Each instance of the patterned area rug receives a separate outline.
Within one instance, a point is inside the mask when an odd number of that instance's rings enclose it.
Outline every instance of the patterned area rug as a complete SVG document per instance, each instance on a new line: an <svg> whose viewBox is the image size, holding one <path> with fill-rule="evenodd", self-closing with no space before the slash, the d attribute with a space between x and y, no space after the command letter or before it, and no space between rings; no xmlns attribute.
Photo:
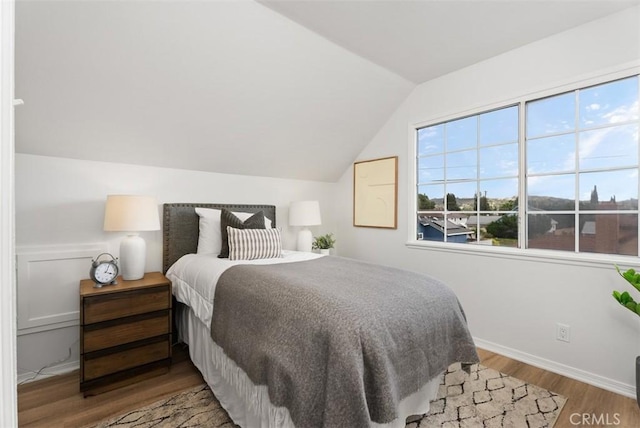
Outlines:
<svg viewBox="0 0 640 428"><path fill-rule="evenodd" d="M449 367L440 386L437 398L431 404L430 413L407 424L407 428L444 427L495 427L516 428L523 427L532 428L553 427L566 401L565 397L478 364L472 366L469 374L461 370L459 362Z"/></svg>
<svg viewBox="0 0 640 428"><path fill-rule="evenodd" d="M439 427L456 428L495 427L516 428L523 427L532 428L553 427L567 399L549 391L486 367L479 365L473 365L469 374L460 369L460 364L453 364L445 374L436 400L431 403L431 410L429 414L409 418L406 428L422 428ZM236 427L207 386L200 386L169 398L98 424L95 428L118 427L136 428L159 427L173 428L184 427L222 427L229 428Z"/></svg>

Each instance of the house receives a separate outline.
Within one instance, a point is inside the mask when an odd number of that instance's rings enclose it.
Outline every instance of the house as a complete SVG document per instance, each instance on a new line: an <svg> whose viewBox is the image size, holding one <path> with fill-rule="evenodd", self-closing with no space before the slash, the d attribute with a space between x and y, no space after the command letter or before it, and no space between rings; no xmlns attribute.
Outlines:
<svg viewBox="0 0 640 428"><path fill-rule="evenodd" d="M427 216L419 216L418 221L418 231L419 239L438 241L443 242L445 234L445 222L441 217L440 219ZM447 219L446 222L446 234L448 243L449 242L465 243L475 232L464 226ZM423 236L420 238L420 233Z"/></svg>
<svg viewBox="0 0 640 428"><path fill-rule="evenodd" d="M153 194L160 202L251 202L276 204L285 247L294 247L296 229L287 226L290 201L312 199L320 201L322 221L313 234L334 232L339 255L427 273L446 282L462 302L476 345L627 396L634 396L637 326L609 296L620 283L611 257L580 259L580 255L479 253L489 248L444 251L434 243L416 242L414 164L411 128L511 104L525 95L547 96L557 90L638 74L640 67L639 7L635 1L607 2L429 2L284 2L250 0L226 2L146 2L18 1L15 5L15 98L25 101L15 109L15 169L12 163L12 93L13 1L0 2L2 77L2 155L0 159L2 263L1 314L2 386L29 379L45 365L51 375L78 368L78 281L87 277L91 258L104 250L116 254L123 234L103 231L104 202L108 194ZM353 161L398 156L398 229L353 228ZM161 233L145 231L148 270L161 270ZM0 425L12 425L11 386L0 392ZM554 339L558 323L571 326L574 332L571 344ZM623 259L630 266L639 266L637 255ZM14 267L18 268L18 283L14 286ZM436 220L428 227L444 229Z"/></svg>

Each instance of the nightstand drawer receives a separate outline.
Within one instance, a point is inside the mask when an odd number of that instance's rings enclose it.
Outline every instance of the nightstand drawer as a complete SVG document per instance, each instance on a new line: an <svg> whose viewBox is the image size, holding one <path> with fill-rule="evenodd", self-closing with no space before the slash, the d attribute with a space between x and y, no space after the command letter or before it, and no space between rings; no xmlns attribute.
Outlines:
<svg viewBox="0 0 640 428"><path fill-rule="evenodd" d="M160 339L144 345L123 350L118 352L110 353L97 352L95 357L90 354L84 355L84 377L83 381L91 380L103 376L156 361L162 360L170 357L170 345L168 337Z"/></svg>
<svg viewBox="0 0 640 428"><path fill-rule="evenodd" d="M162 286L143 289L120 292L106 295L94 296L84 298L83 319L82 324L89 324L149 312L170 308L171 300L171 295L170 288L166 286Z"/></svg>
<svg viewBox="0 0 640 428"><path fill-rule="evenodd" d="M137 341L169 333L170 329L171 318L169 314L169 310L165 310L117 320L93 324L83 328L84 352L90 352Z"/></svg>

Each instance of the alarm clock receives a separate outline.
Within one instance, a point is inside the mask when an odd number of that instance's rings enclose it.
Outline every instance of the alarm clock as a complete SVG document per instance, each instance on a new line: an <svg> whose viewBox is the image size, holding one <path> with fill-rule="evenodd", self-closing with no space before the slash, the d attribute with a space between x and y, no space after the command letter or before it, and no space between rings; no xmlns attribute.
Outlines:
<svg viewBox="0 0 640 428"><path fill-rule="evenodd" d="M117 284L117 278L119 270L118 265L117 258L114 258L110 253L102 253L92 260L90 271L90 278L95 283L94 287L98 288L108 284ZM104 254L112 258L109 260L99 260Z"/></svg>

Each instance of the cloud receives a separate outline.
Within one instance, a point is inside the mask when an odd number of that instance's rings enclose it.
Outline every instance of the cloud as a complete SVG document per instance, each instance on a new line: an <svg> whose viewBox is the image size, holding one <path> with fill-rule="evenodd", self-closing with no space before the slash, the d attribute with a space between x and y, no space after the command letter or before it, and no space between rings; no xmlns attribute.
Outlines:
<svg viewBox="0 0 640 428"><path fill-rule="evenodd" d="M586 160L595 151L608 135L620 130L620 127L610 127L587 132L587 138L580 138L579 148L580 159ZM622 123L638 119L639 105L637 100L629 105L623 105L603 115L603 118L607 120L607 123L612 124ZM574 161L567 159L566 164L568 165ZM637 134L637 127L636 127L633 133ZM635 139L637 142L637 135Z"/></svg>
<svg viewBox="0 0 640 428"><path fill-rule="evenodd" d="M600 104L594 103L591 104L586 106L586 110L589 111L596 111L600 109L601 108Z"/></svg>
<svg viewBox="0 0 640 428"><path fill-rule="evenodd" d="M611 132L616 130L616 128L605 128L588 132L588 137L584 138L580 138L579 145L579 156L581 160L587 159L598 147L601 143ZM572 162L575 160L571 160Z"/></svg>
<svg viewBox="0 0 640 428"><path fill-rule="evenodd" d="M607 121L607 123L612 124L630 121L633 120L637 120L639 116L639 102L636 100L633 104L629 105L623 105L603 115L603 116Z"/></svg>
<svg viewBox="0 0 640 428"><path fill-rule="evenodd" d="M419 135L419 140L432 137L437 135L439 133L438 128L438 126L431 126L433 127L423 128L419 129L418 133Z"/></svg>

